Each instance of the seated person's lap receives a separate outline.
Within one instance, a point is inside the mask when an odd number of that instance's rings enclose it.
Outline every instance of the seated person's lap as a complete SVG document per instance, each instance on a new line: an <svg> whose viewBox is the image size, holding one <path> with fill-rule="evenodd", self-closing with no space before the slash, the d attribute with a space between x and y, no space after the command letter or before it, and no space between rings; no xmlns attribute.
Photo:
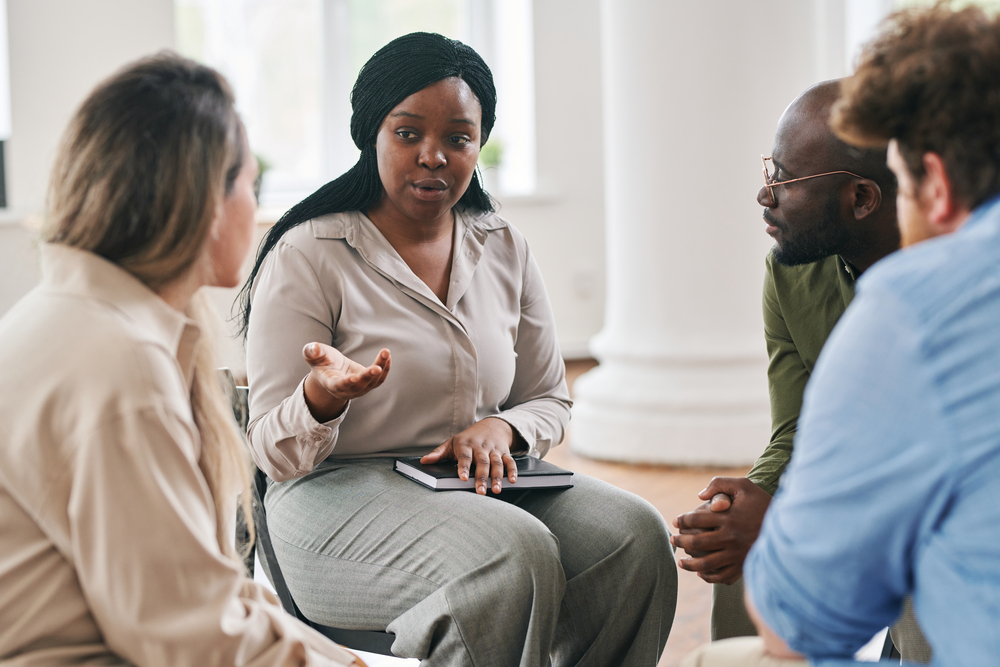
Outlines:
<svg viewBox="0 0 1000 667"><path fill-rule="evenodd" d="M593 478L575 474L572 489L527 491L511 495L512 503L467 492L433 492L393 472L391 457L325 463L304 478L271 486L265 499L275 550L295 601L310 620L345 628L384 629L393 619L442 588L448 596L473 595L482 604L494 595L511 598L518 589L527 596L521 604L530 604L530 590L547 591L558 606L566 582L594 565L630 553L634 569L660 568L662 576L676 578L661 516L640 498ZM601 595L597 579L588 583L589 595ZM455 586L462 581L473 588L465 593ZM619 577L608 585L620 588L623 583Z"/></svg>

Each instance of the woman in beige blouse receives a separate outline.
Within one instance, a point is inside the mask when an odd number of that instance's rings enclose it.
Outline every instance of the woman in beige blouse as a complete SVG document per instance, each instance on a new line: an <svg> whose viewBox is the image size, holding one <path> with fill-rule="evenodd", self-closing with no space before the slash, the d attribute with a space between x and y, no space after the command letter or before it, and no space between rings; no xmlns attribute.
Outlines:
<svg viewBox="0 0 1000 667"><path fill-rule="evenodd" d="M248 351L252 453L272 481L265 501L274 548L293 597L308 619L343 628L386 629L396 636L392 652L434 666L656 665L675 613L676 574L665 523L654 508L634 495L579 474L572 489L518 491L511 452L542 456L562 439L571 409L551 311L539 270L523 236L498 215L475 174L479 151L493 127L496 97L490 70L472 48L437 35L415 33L390 42L363 67L353 92L352 136L362 152L357 166L292 209L269 234L250 280ZM460 476L475 476L478 493L430 491L393 472L393 456L422 455L426 461L456 459Z"/></svg>
<svg viewBox="0 0 1000 667"><path fill-rule="evenodd" d="M174 56L164 55L129 65L96 88L77 111L63 140L52 179L42 250L43 282L0 319L0 648L3 665L127 665L174 667L222 665L354 665L352 656L283 612L274 597L247 578L232 548L234 500L249 478L244 447L218 380L209 338L203 331L209 309L202 301L202 286L235 286L252 238L256 168L227 83L215 71Z"/></svg>

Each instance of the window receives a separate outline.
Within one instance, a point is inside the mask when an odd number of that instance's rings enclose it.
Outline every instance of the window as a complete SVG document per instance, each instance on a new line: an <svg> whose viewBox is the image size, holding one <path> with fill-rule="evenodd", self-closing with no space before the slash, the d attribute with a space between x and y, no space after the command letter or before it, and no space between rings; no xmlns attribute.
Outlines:
<svg viewBox="0 0 1000 667"><path fill-rule="evenodd" d="M862 49L877 33L882 21L892 12L900 9L934 5L938 0L816 0L816 33L818 38L816 44L817 78L821 80L847 76L852 73ZM953 0L951 7L958 8L976 4L992 14L1000 12L1000 0Z"/></svg>
<svg viewBox="0 0 1000 667"><path fill-rule="evenodd" d="M988 12L997 13L1000 9L1000 0L953 0L951 7L958 9L970 5L978 5ZM937 0L894 0L894 9L901 9L916 6L929 6L936 4Z"/></svg>
<svg viewBox="0 0 1000 667"><path fill-rule="evenodd" d="M441 33L474 46L492 68L498 89L498 122L480 162L491 193L504 195L533 193L535 186L535 153L531 0L175 0L177 46L181 53L219 69L230 80L254 151L267 167L260 200L264 207L285 208L355 164L358 152L349 135L350 90L362 65L376 50L395 37L418 30Z"/></svg>

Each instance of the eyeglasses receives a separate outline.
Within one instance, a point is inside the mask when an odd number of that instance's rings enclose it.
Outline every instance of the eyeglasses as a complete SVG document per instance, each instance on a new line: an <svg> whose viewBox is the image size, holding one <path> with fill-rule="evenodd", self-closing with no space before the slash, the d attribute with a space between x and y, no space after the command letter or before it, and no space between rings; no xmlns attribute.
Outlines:
<svg viewBox="0 0 1000 667"><path fill-rule="evenodd" d="M775 181L773 171L773 161L772 157L765 157L761 155L763 173L765 185L772 203L777 205L777 198L773 190L774 187L829 175L840 174L847 174L857 178L865 178L852 172L840 170L781 181ZM772 166L770 172L768 162L771 161Z"/></svg>

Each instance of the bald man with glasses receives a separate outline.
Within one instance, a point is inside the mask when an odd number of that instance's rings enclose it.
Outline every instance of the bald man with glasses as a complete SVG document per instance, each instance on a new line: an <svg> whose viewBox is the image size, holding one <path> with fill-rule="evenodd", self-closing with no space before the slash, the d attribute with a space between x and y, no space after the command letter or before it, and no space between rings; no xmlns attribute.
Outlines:
<svg viewBox="0 0 1000 667"><path fill-rule="evenodd" d="M715 478L699 496L706 503L674 520L679 532L672 541L690 556L677 561L680 567L694 572L713 585L712 640L757 634L744 606L742 573L744 561L759 532L765 514L791 456L804 390L826 339L853 298L855 281L870 265L899 248L900 239L895 210L896 181L886 164L886 151L854 149L836 138L829 126L830 108L839 96L839 81L828 81L809 88L791 103L778 122L771 158L762 156L764 183L757 195L768 235L776 242L766 259L763 312L769 362L768 377L772 418L772 439L746 478ZM928 661L931 654L911 616L905 617L893 635L909 661Z"/></svg>

